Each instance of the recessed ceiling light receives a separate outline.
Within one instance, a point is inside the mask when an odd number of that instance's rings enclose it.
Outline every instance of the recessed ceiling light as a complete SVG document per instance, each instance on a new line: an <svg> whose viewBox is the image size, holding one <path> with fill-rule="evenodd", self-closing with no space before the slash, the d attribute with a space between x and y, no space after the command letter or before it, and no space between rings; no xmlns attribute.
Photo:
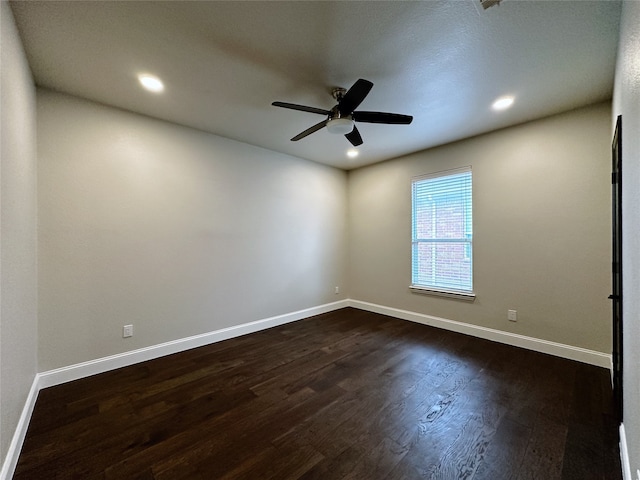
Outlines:
<svg viewBox="0 0 640 480"><path fill-rule="evenodd" d="M499 97L492 105L493 110L504 110L510 107L511 107L514 102L514 97L510 96Z"/></svg>
<svg viewBox="0 0 640 480"><path fill-rule="evenodd" d="M142 86L146 89L150 91L155 93L159 93L164 90L164 86L162 81L157 77L152 75L146 74L138 74L138 79Z"/></svg>
<svg viewBox="0 0 640 480"><path fill-rule="evenodd" d="M349 158L353 158L357 157L359 153L358 150L354 149L351 149L347 151L347 155Z"/></svg>

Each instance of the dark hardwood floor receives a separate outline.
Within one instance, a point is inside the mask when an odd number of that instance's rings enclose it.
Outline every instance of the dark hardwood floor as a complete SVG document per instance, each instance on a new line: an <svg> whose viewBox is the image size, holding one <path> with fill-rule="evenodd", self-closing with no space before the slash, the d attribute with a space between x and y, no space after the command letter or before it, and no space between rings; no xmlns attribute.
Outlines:
<svg viewBox="0 0 640 480"><path fill-rule="evenodd" d="M43 390L39 394L14 479L27 479L207 479L356 479L379 480L423 479L484 480L621 479L617 427L614 420L609 370L349 308Z"/></svg>

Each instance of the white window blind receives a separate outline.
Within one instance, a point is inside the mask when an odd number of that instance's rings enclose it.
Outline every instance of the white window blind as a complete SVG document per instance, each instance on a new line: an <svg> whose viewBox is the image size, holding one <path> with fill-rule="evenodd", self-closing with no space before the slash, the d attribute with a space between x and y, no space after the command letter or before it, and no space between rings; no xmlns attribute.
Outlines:
<svg viewBox="0 0 640 480"><path fill-rule="evenodd" d="M472 231L472 174L470 166L464 168L415 178L412 182L412 287L443 292L460 293L473 293Z"/></svg>

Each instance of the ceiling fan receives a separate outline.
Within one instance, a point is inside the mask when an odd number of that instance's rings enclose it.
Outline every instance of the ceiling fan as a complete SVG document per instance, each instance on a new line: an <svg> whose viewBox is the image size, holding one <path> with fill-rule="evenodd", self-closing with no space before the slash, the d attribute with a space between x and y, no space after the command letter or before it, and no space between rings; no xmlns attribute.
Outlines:
<svg viewBox="0 0 640 480"><path fill-rule="evenodd" d="M359 78L348 91L343 88L333 88L332 95L338 103L330 110L276 101L271 104L278 107L325 115L326 119L314 125L292 138L291 141L297 141L317 131L326 126L328 131L335 134L343 134L353 146L359 146L364 142L354 122L386 124L409 124L414 120L412 116L384 112L362 111L355 111L373 87L373 82Z"/></svg>

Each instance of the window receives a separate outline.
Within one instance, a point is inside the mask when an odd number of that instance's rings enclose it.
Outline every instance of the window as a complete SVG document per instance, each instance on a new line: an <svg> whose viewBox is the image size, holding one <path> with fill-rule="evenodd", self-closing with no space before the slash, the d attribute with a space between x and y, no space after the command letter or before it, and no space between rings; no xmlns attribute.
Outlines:
<svg viewBox="0 0 640 480"><path fill-rule="evenodd" d="M472 222L472 174L470 166L465 168L438 173L415 178L412 183L412 289L473 299Z"/></svg>

